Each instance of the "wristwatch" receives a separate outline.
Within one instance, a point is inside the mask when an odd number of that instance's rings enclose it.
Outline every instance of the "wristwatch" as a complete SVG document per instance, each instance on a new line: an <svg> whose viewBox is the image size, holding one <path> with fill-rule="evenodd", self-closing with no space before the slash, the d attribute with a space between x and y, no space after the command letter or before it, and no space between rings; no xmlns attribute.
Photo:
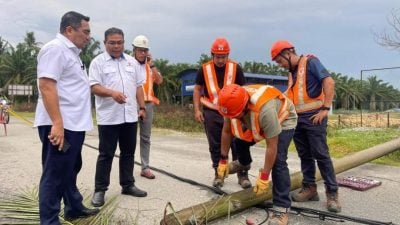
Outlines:
<svg viewBox="0 0 400 225"><path fill-rule="evenodd" d="M323 106L319 109L322 110L328 110L329 112L330 108L330 107Z"/></svg>
<svg viewBox="0 0 400 225"><path fill-rule="evenodd" d="M140 107L139 110L147 111L146 110L146 108L144 107Z"/></svg>

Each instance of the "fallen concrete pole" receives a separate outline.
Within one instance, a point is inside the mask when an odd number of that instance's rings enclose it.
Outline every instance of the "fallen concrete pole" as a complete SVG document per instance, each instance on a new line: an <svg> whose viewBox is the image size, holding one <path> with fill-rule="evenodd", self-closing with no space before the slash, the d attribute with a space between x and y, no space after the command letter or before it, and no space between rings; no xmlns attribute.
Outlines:
<svg viewBox="0 0 400 225"><path fill-rule="evenodd" d="M204 224L221 217L241 211L272 198L271 185L268 191L265 195L256 196L252 190L252 188L233 193L219 198L183 209L177 212L168 214L160 223L162 225L181 225ZM369 162L400 149L400 138L398 138L393 140L367 149L333 161L336 174L343 172ZM302 172L296 172L291 175L291 191L300 188L302 184ZM320 181L321 175L317 169L316 179Z"/></svg>

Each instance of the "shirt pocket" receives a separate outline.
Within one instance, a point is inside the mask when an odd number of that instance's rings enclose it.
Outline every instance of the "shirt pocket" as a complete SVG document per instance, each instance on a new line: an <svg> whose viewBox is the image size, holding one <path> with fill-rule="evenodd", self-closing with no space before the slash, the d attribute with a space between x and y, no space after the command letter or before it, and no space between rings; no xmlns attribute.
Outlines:
<svg viewBox="0 0 400 225"><path fill-rule="evenodd" d="M135 85L136 81L136 72L134 68L135 67L130 66L126 66L125 68L125 72L130 82L133 82Z"/></svg>
<svg viewBox="0 0 400 225"><path fill-rule="evenodd" d="M105 86L109 86L116 82L118 79L117 69L113 67L106 67L102 69L104 74L103 81Z"/></svg>

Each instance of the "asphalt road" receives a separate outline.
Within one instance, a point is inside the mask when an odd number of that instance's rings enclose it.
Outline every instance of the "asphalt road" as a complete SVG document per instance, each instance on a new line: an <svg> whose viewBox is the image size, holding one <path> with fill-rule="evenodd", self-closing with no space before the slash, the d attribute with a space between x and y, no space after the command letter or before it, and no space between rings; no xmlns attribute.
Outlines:
<svg viewBox="0 0 400 225"><path fill-rule="evenodd" d="M106 195L106 201L114 196L119 196L117 214L121 216L117 219L122 221L126 214L138 216L138 224L149 225L158 224L162 218L166 204L170 202L176 211L208 201L218 195L209 190L177 180L169 176L155 172L156 180L149 180L139 176L140 168L136 165L134 171L137 186L147 191L149 195L145 198L138 198L120 195L118 168L118 158L115 158L111 176L111 183ZM369 178L381 181L382 185L363 192L345 188L340 188L340 198L342 205L342 215L350 216L400 224L400 168L370 164L366 164L340 174L337 177L356 176ZM8 136L5 136L1 125L0 130L0 197L18 192L20 188L33 187L37 186L41 175L41 148L36 129L12 116L8 129ZM208 150L205 134L188 134L165 130L154 130L152 141L151 166L164 170L181 177L190 179L210 186L214 175ZM82 153L84 164L78 178L78 185L85 196L89 196L93 193L95 166L98 152L90 147L85 146ZM245 224L246 218L252 218L258 224L266 218L266 211L256 208L250 208L240 213L208 223L209 224L230 224L234 225ZM290 224L359 224L352 222L341 222L329 220L323 221L317 218L307 216L290 214ZM250 171L250 179L254 185L258 171L263 162L264 152L262 146L257 146L252 149L252 153L254 162ZM298 203L292 205L322 210L325 210L325 200L323 182L318 182L318 190L321 198L320 202ZM241 190L235 176L229 176L225 182L223 190L230 193ZM299 162L296 153L290 153L288 162L291 174L300 169ZM97 131L93 130L87 134L85 144L97 147L98 141ZM135 161L139 159L138 150Z"/></svg>

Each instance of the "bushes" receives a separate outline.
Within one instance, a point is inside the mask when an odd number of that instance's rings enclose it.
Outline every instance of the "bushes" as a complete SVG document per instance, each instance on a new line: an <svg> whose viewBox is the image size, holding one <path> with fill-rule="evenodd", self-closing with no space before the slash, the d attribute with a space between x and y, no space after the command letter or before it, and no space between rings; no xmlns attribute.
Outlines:
<svg viewBox="0 0 400 225"><path fill-rule="evenodd" d="M183 132L204 132L204 128L202 123L197 122L194 118L194 111L187 106L173 105L161 104L163 105L155 106L154 112L155 110L153 125L155 127L175 130Z"/></svg>

